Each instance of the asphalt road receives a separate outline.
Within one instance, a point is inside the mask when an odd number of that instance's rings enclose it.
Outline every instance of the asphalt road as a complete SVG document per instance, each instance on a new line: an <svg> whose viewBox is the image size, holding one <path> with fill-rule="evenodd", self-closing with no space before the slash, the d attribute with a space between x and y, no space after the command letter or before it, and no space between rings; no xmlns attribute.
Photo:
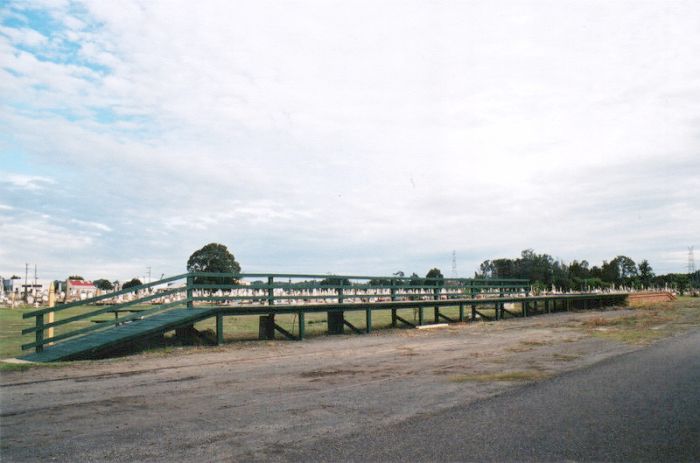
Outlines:
<svg viewBox="0 0 700 463"><path fill-rule="evenodd" d="M648 348L605 361L588 368L512 390L493 398L410 419L393 426L363 430L348 437L325 439L285 453L283 458L298 461L623 461L700 461L700 331L659 342Z"/></svg>

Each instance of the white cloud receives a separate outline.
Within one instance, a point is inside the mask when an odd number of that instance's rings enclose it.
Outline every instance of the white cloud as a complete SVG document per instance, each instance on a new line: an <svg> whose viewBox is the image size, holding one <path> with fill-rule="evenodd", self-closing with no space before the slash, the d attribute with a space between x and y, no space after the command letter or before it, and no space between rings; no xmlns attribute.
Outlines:
<svg viewBox="0 0 700 463"><path fill-rule="evenodd" d="M71 219L70 222L83 227L95 229L100 231L109 232L113 230L110 227L104 224L98 222L94 222L86 221L75 219Z"/></svg>
<svg viewBox="0 0 700 463"><path fill-rule="evenodd" d="M43 45L47 43L47 37L32 29L24 28L19 28L1 27L0 25L0 34L7 36L13 44L24 45L35 47Z"/></svg>
<svg viewBox="0 0 700 463"><path fill-rule="evenodd" d="M18 174L0 174L0 184L4 183L13 188L31 191L36 191L41 190L55 183L53 179L41 176Z"/></svg>
<svg viewBox="0 0 700 463"><path fill-rule="evenodd" d="M77 15L59 2L52 15L66 27L47 39L53 44L69 39L81 45L73 61L43 60L14 46L33 34L16 28L0 37L0 57L8 70L0 77L3 108L0 119L16 143L36 165L50 164L80 203L62 217L104 247L118 247L137 238L152 247L130 251L133 258L158 259L179 270L182 254L215 239L223 240L245 258L244 266L267 270L302 262L266 254L266 242L310 255L305 271L388 272L397 264L406 269L436 258L445 270L452 248L472 260L459 263L465 271L488 257L514 255L528 246L566 258L604 259L621 252L675 269L663 255L698 240L698 207L700 91L700 8L693 2L655 3L507 2L495 7L487 2L303 3L209 1L192 4L167 2L82 2L88 14ZM8 184L40 192L42 175ZM62 49L46 47L55 57Z"/></svg>

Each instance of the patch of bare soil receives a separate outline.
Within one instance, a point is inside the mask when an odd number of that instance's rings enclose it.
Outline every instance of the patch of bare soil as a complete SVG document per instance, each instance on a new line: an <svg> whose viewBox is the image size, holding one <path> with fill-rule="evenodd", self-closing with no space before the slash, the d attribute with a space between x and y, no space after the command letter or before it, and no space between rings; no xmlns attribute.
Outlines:
<svg viewBox="0 0 700 463"><path fill-rule="evenodd" d="M191 459L210 461L284 459L287 449L331 434L341 435L365 426L379 426L440 409L482 399L528 382L539 381L643 346L631 332L642 330L669 335L685 329L697 329L699 308L684 312L662 309L655 316L648 310L564 313L490 323L456 324L441 330L388 330L362 336L350 335L322 337L299 343L287 341L231 344L222 348L183 350L187 355L138 355L110 361L77 362L64 368L33 368L24 372L4 372L0 378L0 451L3 461L167 461ZM600 328L625 331L625 336L600 336Z"/></svg>

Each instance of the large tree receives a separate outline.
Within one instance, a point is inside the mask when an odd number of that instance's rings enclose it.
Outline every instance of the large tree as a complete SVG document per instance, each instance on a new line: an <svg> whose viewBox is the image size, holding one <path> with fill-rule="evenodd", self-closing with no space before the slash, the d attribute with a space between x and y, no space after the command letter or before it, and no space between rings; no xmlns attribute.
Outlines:
<svg viewBox="0 0 700 463"><path fill-rule="evenodd" d="M136 278L134 278L129 281L125 283L122 285L122 289L128 289L133 287L140 286L143 284L140 279Z"/></svg>
<svg viewBox="0 0 700 463"><path fill-rule="evenodd" d="M195 252L188 258L187 267L188 272L209 272L239 274L241 270L240 264L235 259L234 255L228 251L227 246L217 243L210 243ZM199 277L195 279L195 283L202 284L214 283L227 284L232 284L237 280L232 277Z"/></svg>
<svg viewBox="0 0 700 463"><path fill-rule="evenodd" d="M351 283L349 279L339 277L331 276L321 280L319 284L322 286L351 286Z"/></svg>
<svg viewBox="0 0 700 463"><path fill-rule="evenodd" d="M109 280L105 279L98 279L93 281L93 284L96 288L109 291L114 289L114 286Z"/></svg>
<svg viewBox="0 0 700 463"><path fill-rule="evenodd" d="M444 276L438 268L433 268L427 272L426 277L425 286L444 286Z"/></svg>
<svg viewBox="0 0 700 463"><path fill-rule="evenodd" d="M652 284L652 280L655 276L652 268L648 261L645 259L638 264L640 280L642 284L647 287Z"/></svg>

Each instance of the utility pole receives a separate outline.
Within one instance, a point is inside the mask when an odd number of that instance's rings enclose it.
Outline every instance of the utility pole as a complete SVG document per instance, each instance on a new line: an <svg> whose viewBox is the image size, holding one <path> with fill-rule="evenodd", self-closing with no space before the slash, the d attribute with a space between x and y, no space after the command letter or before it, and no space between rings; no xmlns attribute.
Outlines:
<svg viewBox="0 0 700 463"><path fill-rule="evenodd" d="M695 269L694 250L694 246L688 246L688 258L687 269L690 287L691 291L693 289L693 285L695 277Z"/></svg>
<svg viewBox="0 0 700 463"><path fill-rule="evenodd" d="M151 268L149 265L147 268L147 281L145 282L150 283L151 281Z"/></svg>
<svg viewBox="0 0 700 463"><path fill-rule="evenodd" d="M27 263L25 263L25 276L24 293L24 297L25 303L27 300L28 280L28 270L29 264Z"/></svg>
<svg viewBox="0 0 700 463"><path fill-rule="evenodd" d="M453 250L452 255L452 277L454 278L458 278L457 263L456 256L456 252L457 251Z"/></svg>

